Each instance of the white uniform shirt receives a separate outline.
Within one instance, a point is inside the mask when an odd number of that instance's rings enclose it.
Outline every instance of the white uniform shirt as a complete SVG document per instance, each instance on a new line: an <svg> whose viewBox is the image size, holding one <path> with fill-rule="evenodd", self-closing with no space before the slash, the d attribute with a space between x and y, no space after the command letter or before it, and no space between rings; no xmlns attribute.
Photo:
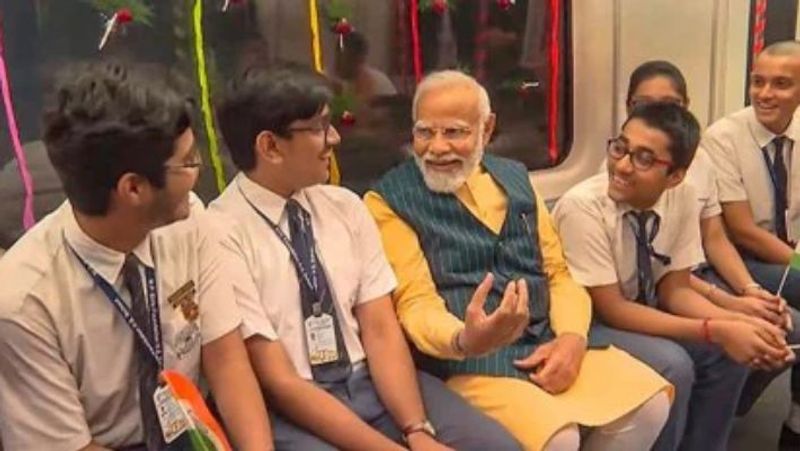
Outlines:
<svg viewBox="0 0 800 451"><path fill-rule="evenodd" d="M630 225L623 215L633 209L629 206L617 203L607 196L608 184L608 174L598 174L573 187L558 202L553 212L554 223L559 233L569 269L574 279L579 283L588 287L602 286L619 283L624 296L629 299L635 299L638 289L635 236ZM665 191L652 209L661 217L659 231L652 244L656 251L671 258L671 264L665 267L658 260L651 258L654 276L656 284L668 272L691 268L704 261L700 238L697 197L690 185L682 183L676 187Z"/></svg>
<svg viewBox="0 0 800 451"><path fill-rule="evenodd" d="M717 178L713 163L708 155L702 148L698 148L691 164L682 183L691 184L694 190L699 206L699 211L700 219L707 219L721 214L722 210L719 201L719 194L717 186Z"/></svg>
<svg viewBox="0 0 800 451"><path fill-rule="evenodd" d="M707 151L716 167L720 202L749 201L755 224L774 233L774 210L773 187L770 174L761 149L777 136L765 128L756 118L752 107L747 107L714 123L706 130L701 141L701 147ZM789 139L785 141L783 151L788 177L788 207L787 230L789 239L797 241L800 236L800 159L793 158L793 147L800 137L800 122L796 115L784 134ZM774 158L774 151L770 150L770 159Z"/></svg>
<svg viewBox="0 0 800 451"><path fill-rule="evenodd" d="M243 333L246 338L258 334L270 340L280 339L300 376L310 380L312 376L306 346L299 282L288 250L269 225L248 204L243 195L285 233L289 238L288 216L285 212L285 199L253 182L243 174L239 174L218 199L210 204L209 211L216 216L217 225L226 233L225 245L240 263L229 272L235 286L237 301L243 314ZM353 311L356 306L388 294L396 287L396 280L384 254L377 227L361 200L353 193L343 188L327 185L317 185L302 190L292 197L310 214L317 252L328 279L349 357L354 364L364 360L365 354L359 338L359 326Z"/></svg>
<svg viewBox="0 0 800 451"><path fill-rule="evenodd" d="M0 426L5 451L20 450L79 449L93 441L103 446L115 448L143 442L140 413L134 333L76 257L69 245L119 292L126 303L130 304L130 295L123 287L121 271L126 256L94 241L79 228L69 203L64 203L16 243L0 262ZM180 371L197 383L200 377L200 346L236 329L241 324L230 283L222 273L224 264L218 241L212 236L200 213L194 212L189 219L155 230L133 251L142 263L155 268L161 319L165 367ZM184 289L185 296L172 296L192 281L196 292Z"/></svg>

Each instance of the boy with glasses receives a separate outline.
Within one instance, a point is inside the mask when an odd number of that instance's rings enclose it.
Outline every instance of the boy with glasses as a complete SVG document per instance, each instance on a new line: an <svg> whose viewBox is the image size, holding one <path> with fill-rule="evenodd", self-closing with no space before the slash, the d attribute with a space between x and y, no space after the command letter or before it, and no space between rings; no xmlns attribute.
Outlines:
<svg viewBox="0 0 800 451"><path fill-rule="evenodd" d="M553 214L571 273L577 281L587 287L599 319L610 327L604 330L611 342L650 365L676 386L676 397L669 421L655 449L722 450L726 448L739 394L748 372L744 365L767 369L780 368L794 355L786 346L783 330L765 321L721 309L693 290L689 283L690 269L703 261L696 198L690 185L681 183L692 160L699 140L699 126L692 114L680 106L668 103L652 103L635 107L624 124L620 136L608 141L607 172L590 178L568 191L557 204Z"/></svg>
<svg viewBox="0 0 800 451"><path fill-rule="evenodd" d="M226 247L235 262L229 269L244 316L243 330L247 347L264 391L273 408L276 449L313 451L340 449L400 450L402 442L412 450L518 450L518 445L498 424L477 412L436 378L415 370L408 348L394 312L390 296L397 283L382 250L378 230L359 197L344 188L328 185L330 157L341 138L331 122L330 102L333 95L321 77L303 69L276 69L271 71L251 70L235 78L218 109L221 128L234 162L241 171L211 207L226 234Z"/></svg>
<svg viewBox="0 0 800 451"><path fill-rule="evenodd" d="M186 99L164 81L138 69L110 62L77 66L57 85L55 103L45 114L45 139L48 155L63 184L68 200L23 236L0 261L0 411L0 434L6 451L41 449L84 450L161 450L174 440L169 430L161 430L159 414L168 409L158 398L160 370L177 370L197 384L202 376L208 384L236 449L260 451L273 448L267 415L239 330L241 319L233 299L235 290L224 274L226 265L223 253L202 212L195 212L189 194L198 177L199 158Z"/></svg>

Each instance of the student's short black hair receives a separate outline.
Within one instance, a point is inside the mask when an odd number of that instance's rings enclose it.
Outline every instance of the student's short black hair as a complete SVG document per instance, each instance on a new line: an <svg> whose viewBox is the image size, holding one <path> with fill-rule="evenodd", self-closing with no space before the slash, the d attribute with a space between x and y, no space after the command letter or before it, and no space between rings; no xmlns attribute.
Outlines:
<svg viewBox="0 0 800 451"><path fill-rule="evenodd" d="M234 163L240 171L249 171L255 168L256 161L254 147L256 137L263 131L270 131L280 136L288 137L290 133L288 129L293 121L309 119L322 111L332 98L332 93L325 79L308 68L294 65L286 65L273 69L251 68L240 73L231 81L223 97L216 107L220 128Z"/></svg>
<svg viewBox="0 0 800 451"><path fill-rule="evenodd" d="M631 112L623 125L623 129L627 123L634 119L639 119L645 122L648 126L659 130L666 134L670 141L669 150L673 163L669 171L672 172L677 169L688 169L694 157L700 138L700 126L695 117L685 108L672 103L662 102L655 102L636 106Z"/></svg>
<svg viewBox="0 0 800 451"><path fill-rule="evenodd" d="M686 103L688 99L686 80L680 70L673 64L667 61L659 60L652 60L644 63L638 66L631 74L628 87L626 103L630 107L633 95L640 84L656 77L664 77L669 79L675 89L682 98L683 102Z"/></svg>
<svg viewBox="0 0 800 451"><path fill-rule="evenodd" d="M111 194L121 176L127 173L135 173L144 177L156 188L164 187L165 180L164 164L174 153L176 139L191 127L190 101L178 91L164 70L108 61L104 62L78 63L65 67L57 78L54 97L44 113L44 137L49 157L61 180L66 194L73 207L84 214L99 216L108 212Z"/></svg>
<svg viewBox="0 0 800 451"><path fill-rule="evenodd" d="M367 40L359 31L354 31L343 36L343 43L344 51L351 55L360 59L365 59L369 51L369 45Z"/></svg>

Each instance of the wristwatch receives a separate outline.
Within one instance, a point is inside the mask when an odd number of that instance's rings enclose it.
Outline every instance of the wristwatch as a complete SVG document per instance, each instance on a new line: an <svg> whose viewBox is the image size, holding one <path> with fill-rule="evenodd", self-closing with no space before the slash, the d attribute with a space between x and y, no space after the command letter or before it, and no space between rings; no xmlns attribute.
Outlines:
<svg viewBox="0 0 800 451"><path fill-rule="evenodd" d="M408 442L408 437L413 434L419 432L423 432L436 439L437 434L435 429L432 424L429 420L425 419L425 420L415 423L405 427L402 431L403 437L406 442Z"/></svg>

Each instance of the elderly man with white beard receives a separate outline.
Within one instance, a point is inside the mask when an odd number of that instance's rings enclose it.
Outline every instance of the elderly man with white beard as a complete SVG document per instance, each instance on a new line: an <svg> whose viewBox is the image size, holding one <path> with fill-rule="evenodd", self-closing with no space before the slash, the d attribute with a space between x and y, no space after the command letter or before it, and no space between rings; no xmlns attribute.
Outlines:
<svg viewBox="0 0 800 451"><path fill-rule="evenodd" d="M563 257L560 242L542 200L535 194L526 168L519 163L483 153L496 123L486 91L472 78L454 70L431 74L419 84L413 103L413 157L386 174L364 198L381 231L383 244L399 283L393 295L399 318L417 353L417 364L445 379L450 387L505 426L527 450L627 449L644 451L652 446L667 418L673 388L649 367L621 351L604 345L602 338L591 327L590 300L585 290L572 280ZM594 428L582 438L578 426Z"/></svg>

